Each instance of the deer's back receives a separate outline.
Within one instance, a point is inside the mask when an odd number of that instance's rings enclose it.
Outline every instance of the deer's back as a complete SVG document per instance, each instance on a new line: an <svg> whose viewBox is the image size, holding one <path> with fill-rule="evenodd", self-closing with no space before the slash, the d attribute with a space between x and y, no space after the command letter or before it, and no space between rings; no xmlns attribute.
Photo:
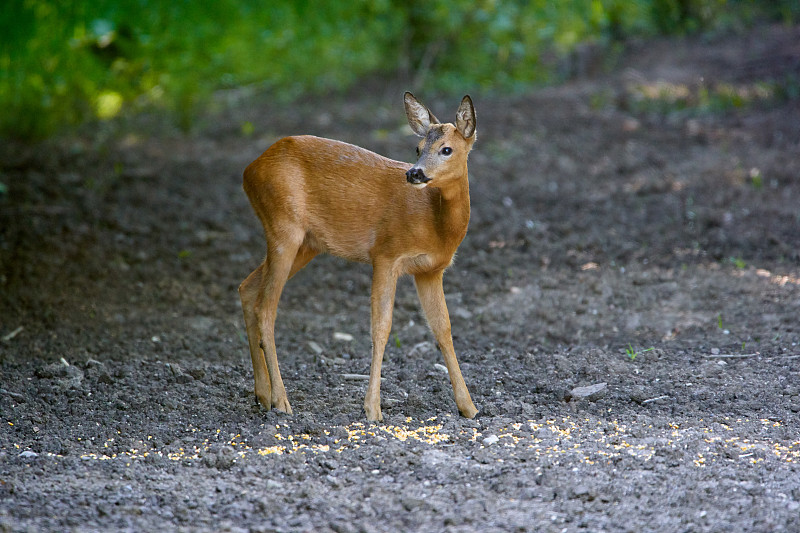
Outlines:
<svg viewBox="0 0 800 533"><path fill-rule="evenodd" d="M384 238L383 234L398 233L407 218L424 216L429 209L428 191L417 191L407 185L405 173L412 165L396 161L348 143L311 136L297 136L280 139L246 168L244 175L244 188L267 233L271 228L286 227L288 222L304 230L306 243L321 252L328 252L351 260L370 262L372 247Z"/></svg>

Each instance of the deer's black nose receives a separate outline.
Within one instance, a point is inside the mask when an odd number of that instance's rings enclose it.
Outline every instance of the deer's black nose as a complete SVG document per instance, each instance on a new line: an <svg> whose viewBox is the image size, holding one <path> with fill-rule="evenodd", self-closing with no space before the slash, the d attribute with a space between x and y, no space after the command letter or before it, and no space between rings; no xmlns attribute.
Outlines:
<svg viewBox="0 0 800 533"><path fill-rule="evenodd" d="M430 178L426 177L423 170L421 168L413 167L406 172L407 181L412 184L420 184L429 182Z"/></svg>

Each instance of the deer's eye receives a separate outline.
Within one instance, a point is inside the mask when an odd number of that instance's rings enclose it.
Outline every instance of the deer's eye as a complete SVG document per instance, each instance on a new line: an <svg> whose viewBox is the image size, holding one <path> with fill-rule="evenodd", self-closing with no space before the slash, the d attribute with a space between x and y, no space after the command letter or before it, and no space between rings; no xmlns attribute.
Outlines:
<svg viewBox="0 0 800 533"><path fill-rule="evenodd" d="M445 147L441 149L440 153L445 156L448 156L452 154L452 150L453 151L451 147Z"/></svg>

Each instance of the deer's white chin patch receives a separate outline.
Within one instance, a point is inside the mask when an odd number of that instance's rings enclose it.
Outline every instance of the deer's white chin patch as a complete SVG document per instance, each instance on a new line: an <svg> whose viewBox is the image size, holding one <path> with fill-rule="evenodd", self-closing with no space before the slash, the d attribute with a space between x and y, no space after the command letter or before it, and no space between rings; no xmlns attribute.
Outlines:
<svg viewBox="0 0 800 533"><path fill-rule="evenodd" d="M426 182L427 183L423 183L411 184L414 188L421 189L427 187L428 183Z"/></svg>

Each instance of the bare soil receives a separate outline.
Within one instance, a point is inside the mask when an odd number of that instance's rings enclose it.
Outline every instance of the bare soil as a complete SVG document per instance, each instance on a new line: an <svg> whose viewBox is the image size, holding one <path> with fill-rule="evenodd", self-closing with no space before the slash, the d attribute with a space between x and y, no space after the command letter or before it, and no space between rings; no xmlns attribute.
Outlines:
<svg viewBox="0 0 800 533"><path fill-rule="evenodd" d="M769 80L785 80L800 73L800 29L769 26L742 35L636 43L614 72L516 96L475 95L479 139L471 157L472 218L469 233L445 279L457 353L480 416L471 421L458 416L446 374L408 278L399 283L392 335L384 362L383 424L367 424L361 409L366 382L348 375L369 373L369 266L319 257L287 285L278 314L278 353L295 416L265 411L256 404L236 286L262 259L265 242L240 186L242 169L281 135L308 133L349 141L397 159L412 160L415 141L406 130L400 88L372 85L347 97L310 100L288 108L239 92L219 96L228 100L189 136L172 133L153 117L131 117L39 144L6 143L0 147L0 180L7 188L0 207L0 531L581 531L799 531L800 521L800 110L796 95L762 97ZM420 96L440 118L453 113L461 95ZM734 105L713 107L731 90L740 97Z"/></svg>

